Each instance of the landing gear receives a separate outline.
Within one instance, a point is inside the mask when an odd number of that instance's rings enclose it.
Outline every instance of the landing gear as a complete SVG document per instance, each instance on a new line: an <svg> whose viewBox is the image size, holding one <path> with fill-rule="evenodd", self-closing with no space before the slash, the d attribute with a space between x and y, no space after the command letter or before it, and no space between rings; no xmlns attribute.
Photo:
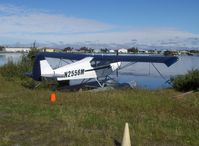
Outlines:
<svg viewBox="0 0 199 146"><path fill-rule="evenodd" d="M70 81L69 80L66 80L62 81L58 81L58 85L62 87L63 86L70 86Z"/></svg>

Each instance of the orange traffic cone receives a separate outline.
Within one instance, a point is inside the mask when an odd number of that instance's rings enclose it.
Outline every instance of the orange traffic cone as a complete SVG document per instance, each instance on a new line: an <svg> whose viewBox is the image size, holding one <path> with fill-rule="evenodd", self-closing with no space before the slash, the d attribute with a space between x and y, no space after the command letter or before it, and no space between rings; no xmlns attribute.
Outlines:
<svg viewBox="0 0 199 146"><path fill-rule="evenodd" d="M52 104L53 103L56 101L56 93L54 92L52 92L50 96L50 100Z"/></svg>

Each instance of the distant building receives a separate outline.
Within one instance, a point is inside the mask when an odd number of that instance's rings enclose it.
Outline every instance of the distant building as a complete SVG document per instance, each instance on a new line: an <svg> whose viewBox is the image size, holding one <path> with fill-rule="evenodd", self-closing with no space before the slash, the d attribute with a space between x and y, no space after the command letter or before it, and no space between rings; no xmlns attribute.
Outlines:
<svg viewBox="0 0 199 146"><path fill-rule="evenodd" d="M78 53L78 50L76 49L74 49L70 52L73 53Z"/></svg>
<svg viewBox="0 0 199 146"><path fill-rule="evenodd" d="M100 53L102 51L99 49L94 49L93 52L96 53Z"/></svg>
<svg viewBox="0 0 199 146"><path fill-rule="evenodd" d="M148 54L148 50L144 50L140 49L138 51L139 54Z"/></svg>
<svg viewBox="0 0 199 146"><path fill-rule="evenodd" d="M44 52L55 52L55 49L51 48L42 48L41 50Z"/></svg>
<svg viewBox="0 0 199 146"><path fill-rule="evenodd" d="M115 53L115 50L111 49L110 51L109 49L109 53Z"/></svg>
<svg viewBox="0 0 199 146"><path fill-rule="evenodd" d="M4 51L7 52L29 52L31 49L32 48L24 47L5 47Z"/></svg>
<svg viewBox="0 0 199 146"><path fill-rule="evenodd" d="M120 48L122 49L118 49L118 53L128 53L128 50L124 48Z"/></svg>
<svg viewBox="0 0 199 146"><path fill-rule="evenodd" d="M148 54L157 54L158 53L156 49L154 50L148 50Z"/></svg>
<svg viewBox="0 0 199 146"><path fill-rule="evenodd" d="M188 54L188 51L187 50L182 50L178 51L181 53L178 54L182 55L184 55Z"/></svg>

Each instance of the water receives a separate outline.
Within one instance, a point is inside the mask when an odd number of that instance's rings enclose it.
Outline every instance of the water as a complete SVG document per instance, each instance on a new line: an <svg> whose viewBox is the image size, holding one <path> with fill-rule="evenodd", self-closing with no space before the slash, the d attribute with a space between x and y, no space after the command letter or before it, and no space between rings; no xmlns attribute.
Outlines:
<svg viewBox="0 0 199 146"><path fill-rule="evenodd" d="M18 62L21 58L23 54L21 53L0 53L0 66L1 66L5 64L10 60L13 60L13 62Z"/></svg>
<svg viewBox="0 0 199 146"><path fill-rule="evenodd" d="M154 63L154 65L158 70L158 71L154 68L152 64L148 63L137 63L128 67L123 70L122 69L119 73L121 76L118 77L118 81L121 82L125 82L134 81L136 82L138 87L153 89L170 87L170 85L167 81L173 76L186 74L189 70L195 69L199 69L199 56L179 56L179 60L176 63L169 67L163 64ZM157 72L159 71L161 74L161 75Z"/></svg>
<svg viewBox="0 0 199 146"><path fill-rule="evenodd" d="M145 88L153 89L169 87L170 86L166 81L170 79L171 76L179 75L187 73L187 71L194 69L199 69L199 56L180 56L178 62L169 67L163 64L154 64L155 66L161 74L163 76L161 76L153 66L152 64L148 63L137 63L128 67L125 68L119 71L119 75L117 78L116 73L112 73L112 77L116 80L121 83L125 83L129 82L134 81L136 82L138 87ZM1 66L7 62L8 60L12 58L14 62L16 62L20 60L23 54L19 53L0 53L0 66ZM128 63L123 63L124 66Z"/></svg>

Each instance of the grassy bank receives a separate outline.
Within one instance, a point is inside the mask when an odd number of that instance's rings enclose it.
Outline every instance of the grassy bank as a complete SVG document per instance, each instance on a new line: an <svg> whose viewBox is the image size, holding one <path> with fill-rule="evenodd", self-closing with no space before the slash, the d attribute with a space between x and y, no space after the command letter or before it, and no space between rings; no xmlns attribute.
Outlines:
<svg viewBox="0 0 199 146"><path fill-rule="evenodd" d="M51 91L47 89L42 89L30 90L21 86L20 80L10 81L6 81L4 78L0 77L1 84L0 85L0 145L53 145L72 145L99 146L103 145L108 146L115 145L115 142L121 142L125 122L129 122L132 145L182 145L186 146L191 145L199 146L199 93L192 93L183 98L177 99L172 97L180 93L169 89L155 91L139 90L124 90L104 92L95 93L87 92L79 92L57 93L57 101L54 105L49 102L49 96Z"/></svg>

